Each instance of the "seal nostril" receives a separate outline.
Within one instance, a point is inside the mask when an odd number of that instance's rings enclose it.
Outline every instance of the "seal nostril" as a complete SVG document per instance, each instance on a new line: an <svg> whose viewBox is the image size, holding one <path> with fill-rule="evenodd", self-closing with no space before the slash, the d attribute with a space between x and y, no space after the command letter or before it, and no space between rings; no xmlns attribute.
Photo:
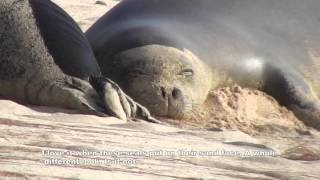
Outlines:
<svg viewBox="0 0 320 180"><path fill-rule="evenodd" d="M179 89L175 88L174 88L172 92L172 96L175 100L176 99L178 98L180 93L181 93Z"/></svg>
<svg viewBox="0 0 320 180"><path fill-rule="evenodd" d="M165 87L161 87L161 93L163 98L166 98L166 92L164 88Z"/></svg>

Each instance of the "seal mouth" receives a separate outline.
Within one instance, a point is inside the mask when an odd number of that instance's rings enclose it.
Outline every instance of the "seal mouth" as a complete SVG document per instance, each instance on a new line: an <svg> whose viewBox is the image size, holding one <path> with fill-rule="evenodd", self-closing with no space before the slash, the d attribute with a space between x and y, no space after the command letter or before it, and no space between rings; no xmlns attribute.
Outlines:
<svg viewBox="0 0 320 180"><path fill-rule="evenodd" d="M180 119L186 117L192 109L192 103L185 102L177 104L175 103L170 102L170 99L169 101L167 111L167 115L168 117ZM183 98L185 99L186 102L187 100L187 98Z"/></svg>
<svg viewBox="0 0 320 180"><path fill-rule="evenodd" d="M189 112L192 110L192 106L191 99L186 96L183 95L182 91L177 88L173 88L171 96L167 97L167 113L166 113L168 117L175 118L182 118L186 116L188 112Z"/></svg>

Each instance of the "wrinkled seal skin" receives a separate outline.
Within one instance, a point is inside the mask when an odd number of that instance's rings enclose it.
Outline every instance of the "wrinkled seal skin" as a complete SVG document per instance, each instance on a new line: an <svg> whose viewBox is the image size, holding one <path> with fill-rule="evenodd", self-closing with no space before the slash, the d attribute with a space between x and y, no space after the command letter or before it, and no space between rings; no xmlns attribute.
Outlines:
<svg viewBox="0 0 320 180"><path fill-rule="evenodd" d="M153 121L147 109L135 102L130 98L113 82L107 78L101 76L101 73L90 45L79 27L71 17L59 7L49 0L0 0L0 97L17 101L23 103L38 105L55 106L80 110L86 113L92 113L104 116L107 114L126 120L132 117L136 117Z"/></svg>
<svg viewBox="0 0 320 180"><path fill-rule="evenodd" d="M103 74L111 77L133 98L150 109L155 114L177 117L188 113L192 107L202 103L209 92L206 83L202 82L203 87L199 87L199 81L206 81L213 89L233 83L238 83L243 86L251 87L265 91L291 110L308 125L320 128L320 58L320 1L316 0L299 1L295 0L206 0L124 0L98 20L85 34L92 46L100 67ZM211 67L211 73L200 73L199 68L195 63L201 64L200 69L207 65ZM189 62L189 66L177 65L178 62ZM186 54L191 54L194 59L190 60ZM173 71L170 67L175 67Z"/></svg>

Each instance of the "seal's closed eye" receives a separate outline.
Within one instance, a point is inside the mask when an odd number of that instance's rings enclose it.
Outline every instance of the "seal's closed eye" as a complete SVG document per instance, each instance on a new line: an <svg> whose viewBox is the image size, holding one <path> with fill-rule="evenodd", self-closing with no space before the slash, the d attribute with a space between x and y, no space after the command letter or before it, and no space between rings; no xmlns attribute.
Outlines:
<svg viewBox="0 0 320 180"><path fill-rule="evenodd" d="M148 75L149 75L149 74L140 69L136 69L129 71L127 74L129 78L136 78L140 76L145 75L145 76Z"/></svg>
<svg viewBox="0 0 320 180"><path fill-rule="evenodd" d="M191 69L185 69L183 70L178 74L183 76L186 77L192 77L194 75L194 71Z"/></svg>

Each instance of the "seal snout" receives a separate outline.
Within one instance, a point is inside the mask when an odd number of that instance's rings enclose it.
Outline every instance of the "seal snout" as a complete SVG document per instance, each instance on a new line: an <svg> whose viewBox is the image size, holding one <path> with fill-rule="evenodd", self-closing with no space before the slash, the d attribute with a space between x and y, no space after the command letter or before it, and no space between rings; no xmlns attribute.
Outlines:
<svg viewBox="0 0 320 180"><path fill-rule="evenodd" d="M174 88L172 92L172 97L173 99L177 99L182 96L182 94L181 90L177 89L179 88Z"/></svg>
<svg viewBox="0 0 320 180"><path fill-rule="evenodd" d="M162 98L165 99L169 98L174 99L172 100L178 99L182 97L182 93L181 90L175 87L170 91L169 89L169 91L164 88L165 87L160 87L161 91Z"/></svg>
<svg viewBox="0 0 320 180"><path fill-rule="evenodd" d="M181 118L184 116L185 112L185 96L184 98L183 93L179 88L175 87L171 88L166 88L162 86L158 89L160 89L161 95L162 100L165 106L166 117L167 116L173 118Z"/></svg>

